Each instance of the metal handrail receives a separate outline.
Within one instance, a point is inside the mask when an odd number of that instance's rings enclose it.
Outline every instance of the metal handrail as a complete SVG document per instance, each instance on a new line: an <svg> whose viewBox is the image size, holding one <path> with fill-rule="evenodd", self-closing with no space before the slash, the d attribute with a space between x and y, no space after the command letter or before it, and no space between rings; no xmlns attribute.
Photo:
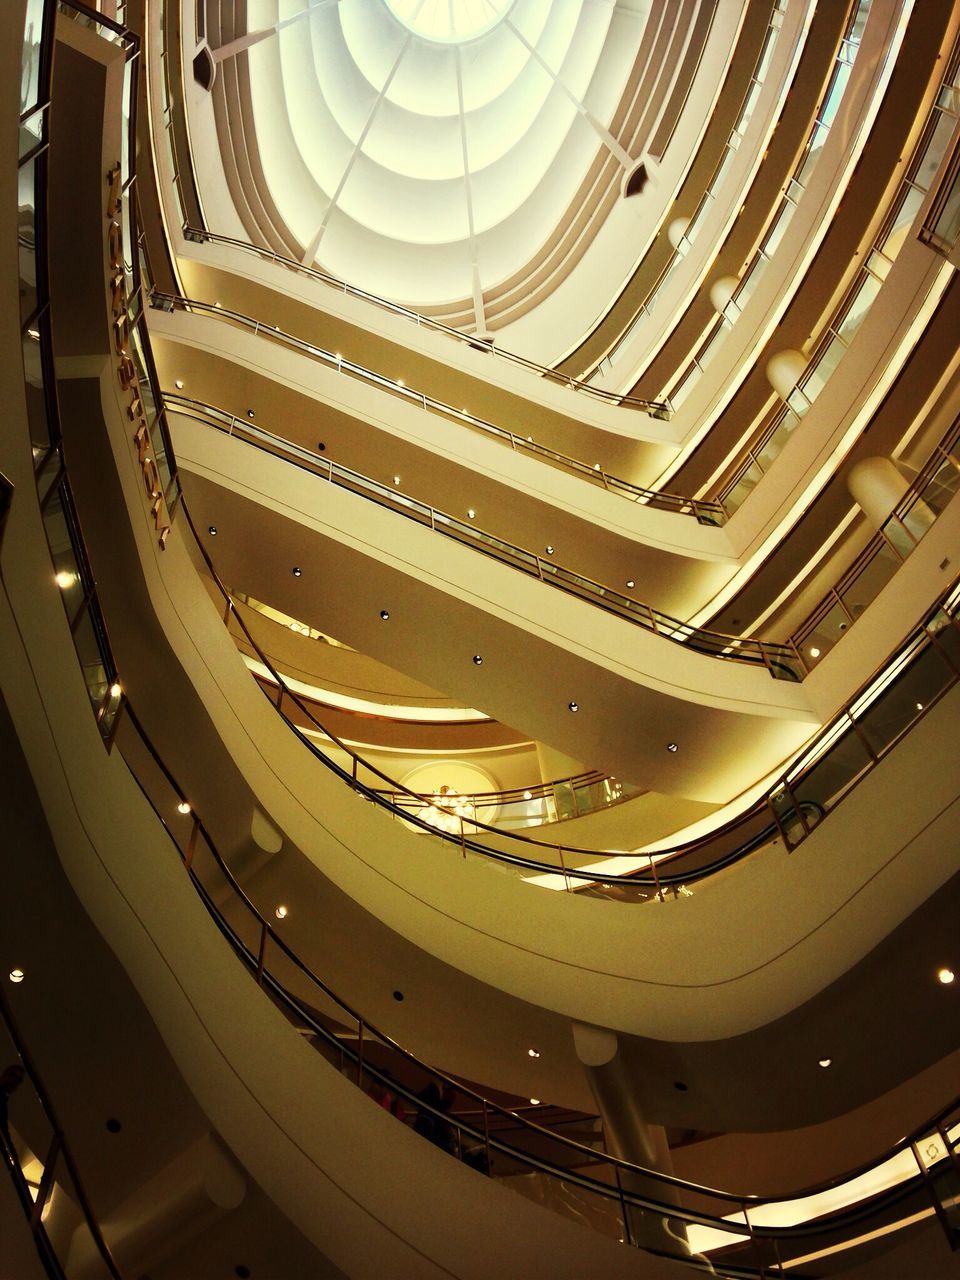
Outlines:
<svg viewBox="0 0 960 1280"><path fill-rule="evenodd" d="M621 407L643 411L660 420L669 420L672 416L672 409L667 401L649 399L613 392L596 386L498 346L493 338L466 333L442 322L356 286L340 278L253 243L184 224L183 233L186 240L197 243L207 242L228 245L254 254L321 283L343 294L354 297L415 323L418 327L441 333L475 350L490 354L525 369L546 381L587 394L592 398Z"/></svg>
<svg viewBox="0 0 960 1280"><path fill-rule="evenodd" d="M230 435L323 479L514 568L684 647L711 657L765 667L772 678L799 681L804 667L793 647L750 637L735 636L696 627L576 572L463 521L332 460L218 408L173 392L162 392L165 406Z"/></svg>
<svg viewBox="0 0 960 1280"><path fill-rule="evenodd" d="M702 524L721 525L727 517L720 501L699 499L638 486L595 465L588 464L534 441L532 436L524 437L419 391L295 335L230 308L155 290L149 299L154 308L167 311L179 310L231 322L319 361L341 373L372 385L409 403L491 436L518 452L526 453L576 474L607 491L637 503L694 517Z"/></svg>

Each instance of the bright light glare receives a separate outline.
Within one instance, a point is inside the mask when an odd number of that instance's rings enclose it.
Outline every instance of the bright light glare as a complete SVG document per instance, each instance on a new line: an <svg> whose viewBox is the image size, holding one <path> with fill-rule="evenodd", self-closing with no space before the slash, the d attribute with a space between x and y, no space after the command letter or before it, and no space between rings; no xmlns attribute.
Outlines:
<svg viewBox="0 0 960 1280"><path fill-rule="evenodd" d="M412 32L428 40L445 43L459 42L473 39L489 31L502 20L513 5L514 0L452 0L385 0L388 7L399 21Z"/></svg>

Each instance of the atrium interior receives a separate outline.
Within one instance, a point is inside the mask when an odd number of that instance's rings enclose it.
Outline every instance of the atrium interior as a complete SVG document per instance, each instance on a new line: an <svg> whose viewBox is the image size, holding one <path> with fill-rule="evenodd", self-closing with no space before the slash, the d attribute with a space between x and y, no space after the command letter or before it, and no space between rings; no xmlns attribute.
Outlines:
<svg viewBox="0 0 960 1280"><path fill-rule="evenodd" d="M94 1280L724 1276L947 1280L960 1247L960 299L960 6L944 0L8 0L0 9L6 130L0 468L0 718L4 830L0 944L0 1278Z"/></svg>

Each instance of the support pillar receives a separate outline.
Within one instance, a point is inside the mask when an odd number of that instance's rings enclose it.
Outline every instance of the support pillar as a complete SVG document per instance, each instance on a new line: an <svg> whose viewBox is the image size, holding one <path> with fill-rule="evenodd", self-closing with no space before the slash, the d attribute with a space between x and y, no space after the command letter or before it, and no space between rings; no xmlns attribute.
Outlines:
<svg viewBox="0 0 960 1280"><path fill-rule="evenodd" d="M847 480L848 490L875 530L881 530L910 488L909 483L891 459L880 455L860 460L851 468ZM917 500L901 521L915 541L919 541L935 519L934 512L921 500Z"/></svg>

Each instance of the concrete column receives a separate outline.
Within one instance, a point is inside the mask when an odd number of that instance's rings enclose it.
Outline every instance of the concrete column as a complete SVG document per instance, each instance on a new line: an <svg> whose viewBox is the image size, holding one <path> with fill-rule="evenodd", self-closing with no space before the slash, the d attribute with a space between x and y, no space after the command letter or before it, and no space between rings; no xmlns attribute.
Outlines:
<svg viewBox="0 0 960 1280"><path fill-rule="evenodd" d="M572 1028L576 1052L590 1083L602 1122L609 1153L652 1170L673 1174L672 1162L663 1127L649 1123L646 1119L619 1049L618 1037L611 1030L574 1022ZM640 1247L680 1255L691 1255L683 1223L667 1214L630 1206L627 1210L631 1239ZM623 1189L668 1203L679 1204L678 1194L655 1180L638 1174L622 1174Z"/></svg>
<svg viewBox="0 0 960 1280"><path fill-rule="evenodd" d="M808 362L800 351L793 349L788 349L774 354L767 363L765 372L768 380L773 389L782 400L787 401L807 369Z"/></svg>
<svg viewBox="0 0 960 1280"><path fill-rule="evenodd" d="M246 1191L245 1177L216 1136L209 1133L179 1154L175 1159L126 1197L100 1224L120 1268L128 1275L139 1276L175 1253L224 1214L240 1206ZM66 1267L67 1275L78 1280L102 1276L102 1264L85 1226L77 1229L71 1241Z"/></svg>
<svg viewBox="0 0 960 1280"><path fill-rule="evenodd" d="M847 478L848 490L875 529L880 530L909 489L909 483L890 458L879 456L859 460L851 469ZM934 521L935 515L923 501L916 501L902 522L915 539L919 540Z"/></svg>

